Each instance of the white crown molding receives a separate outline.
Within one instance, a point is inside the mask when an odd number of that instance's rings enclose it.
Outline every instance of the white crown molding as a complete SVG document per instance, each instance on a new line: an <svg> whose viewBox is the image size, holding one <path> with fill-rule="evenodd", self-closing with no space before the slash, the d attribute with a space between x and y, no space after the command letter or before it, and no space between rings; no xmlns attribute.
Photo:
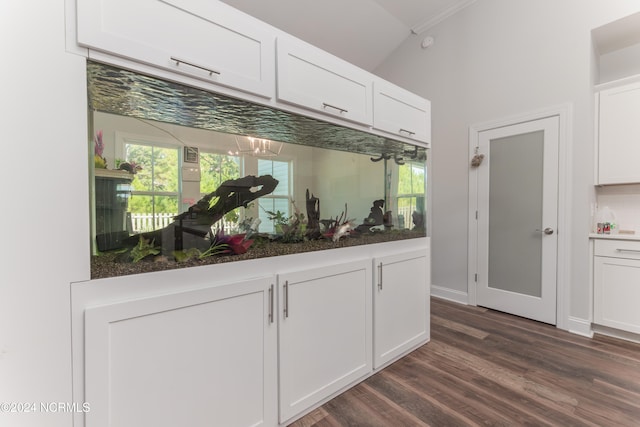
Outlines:
<svg viewBox="0 0 640 427"><path fill-rule="evenodd" d="M445 10L439 14L435 16L420 24L414 26L410 29L413 34L420 34L428 30L436 25L441 22L465 8L476 2L478 0L462 0L457 4Z"/></svg>

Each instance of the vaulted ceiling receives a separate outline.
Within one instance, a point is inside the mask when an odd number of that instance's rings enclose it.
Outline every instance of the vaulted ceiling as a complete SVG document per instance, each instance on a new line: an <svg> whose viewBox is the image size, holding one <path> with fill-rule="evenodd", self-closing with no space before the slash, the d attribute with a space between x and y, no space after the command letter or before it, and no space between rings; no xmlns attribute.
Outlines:
<svg viewBox="0 0 640 427"><path fill-rule="evenodd" d="M283 0L221 0L242 11L367 70L372 71L388 57L406 38L424 33L434 25L477 0Z"/></svg>

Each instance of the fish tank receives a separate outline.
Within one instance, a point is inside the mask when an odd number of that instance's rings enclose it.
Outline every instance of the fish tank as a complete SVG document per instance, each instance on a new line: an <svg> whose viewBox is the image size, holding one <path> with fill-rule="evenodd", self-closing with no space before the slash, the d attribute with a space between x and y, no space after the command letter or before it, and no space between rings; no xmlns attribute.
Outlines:
<svg viewBox="0 0 640 427"><path fill-rule="evenodd" d="M418 146L137 73L90 61L86 64L88 80L91 208L91 275L92 279L290 254L422 237L426 237L426 148Z"/></svg>

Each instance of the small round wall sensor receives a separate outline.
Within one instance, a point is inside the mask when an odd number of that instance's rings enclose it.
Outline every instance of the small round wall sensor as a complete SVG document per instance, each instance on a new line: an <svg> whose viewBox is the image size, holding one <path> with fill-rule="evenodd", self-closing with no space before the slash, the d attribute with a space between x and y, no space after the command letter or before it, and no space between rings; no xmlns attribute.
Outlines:
<svg viewBox="0 0 640 427"><path fill-rule="evenodd" d="M422 49L426 49L432 46L435 42L435 40L433 36L428 36L424 38L421 44Z"/></svg>

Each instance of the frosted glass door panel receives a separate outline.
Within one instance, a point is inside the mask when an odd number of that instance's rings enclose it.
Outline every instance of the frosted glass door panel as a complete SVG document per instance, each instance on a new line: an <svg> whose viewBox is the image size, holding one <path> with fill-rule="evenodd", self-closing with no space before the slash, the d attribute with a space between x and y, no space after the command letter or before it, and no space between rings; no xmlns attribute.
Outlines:
<svg viewBox="0 0 640 427"><path fill-rule="evenodd" d="M556 323L558 205L559 125L558 115L487 130L479 133L477 152L486 155L485 161L478 167L478 208L476 217L478 222L477 304L486 307L552 324Z"/></svg>
<svg viewBox="0 0 640 427"><path fill-rule="evenodd" d="M542 253L542 233L535 231L542 229L543 185L543 163L544 131L538 131L490 140L491 166L490 170L489 213L489 260L488 281L489 287L537 297L541 297Z"/></svg>

